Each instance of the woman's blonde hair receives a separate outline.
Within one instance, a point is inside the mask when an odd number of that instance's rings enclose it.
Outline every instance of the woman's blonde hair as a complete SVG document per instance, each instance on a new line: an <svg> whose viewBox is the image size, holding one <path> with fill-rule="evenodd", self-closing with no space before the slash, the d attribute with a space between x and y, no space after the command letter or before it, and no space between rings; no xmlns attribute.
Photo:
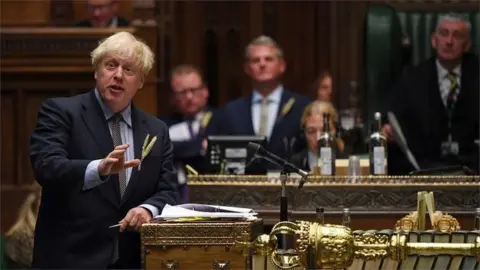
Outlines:
<svg viewBox="0 0 480 270"><path fill-rule="evenodd" d="M34 236L34 232L37 216L37 211L40 201L41 193L39 185L34 185L33 191L29 194L21 207L17 217L17 219L13 226L5 233L5 252L8 257L23 267L30 268L32 260Z"/></svg>
<svg viewBox="0 0 480 270"><path fill-rule="evenodd" d="M110 54L118 55L133 60L136 66L141 69L144 76L148 74L152 68L154 63L154 54L148 46L141 40L128 32L123 31L112 35L109 37L101 41L99 45L91 53L91 59L93 67L96 69L105 56Z"/></svg>
<svg viewBox="0 0 480 270"><path fill-rule="evenodd" d="M303 113L301 120L301 128L304 130L307 119L308 118L314 115L323 115L326 111L330 116L329 122L330 126L330 130L336 132L336 125L339 119L338 114L335 108L332 103L323 101L314 101L306 106ZM337 138L337 145L339 151L343 152L344 148L344 143L341 138Z"/></svg>

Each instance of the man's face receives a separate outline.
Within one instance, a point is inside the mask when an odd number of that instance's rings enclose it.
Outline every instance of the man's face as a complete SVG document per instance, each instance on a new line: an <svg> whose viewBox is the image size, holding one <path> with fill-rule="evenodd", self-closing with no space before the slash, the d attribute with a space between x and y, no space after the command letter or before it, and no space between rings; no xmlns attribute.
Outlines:
<svg viewBox="0 0 480 270"><path fill-rule="evenodd" d="M118 112L124 109L131 101L139 89L143 87L144 79L142 71L137 67L133 61L117 55L107 55L99 64L95 72L96 86L99 91L102 98L106 105L114 112Z"/></svg>
<svg viewBox="0 0 480 270"><path fill-rule="evenodd" d="M94 27L108 27L113 17L115 16L117 3L113 0L88 0L88 11L89 17Z"/></svg>
<svg viewBox="0 0 480 270"><path fill-rule="evenodd" d="M317 99L321 101L327 101L327 102L331 101L332 87L332 78L329 76L325 76L320 83L319 87L317 90Z"/></svg>
<svg viewBox="0 0 480 270"><path fill-rule="evenodd" d="M209 93L208 88L204 85L200 76L195 72L190 72L192 73L178 75L174 75L171 81L171 85L173 93L173 99L176 106L180 113L186 115L193 116L202 110L206 106L208 99Z"/></svg>
<svg viewBox="0 0 480 270"><path fill-rule="evenodd" d="M436 49L437 53L437 57L441 60L450 61L459 59L463 53L469 50L471 44L468 31L467 24L462 21L451 22L453 21L442 21L439 25L437 31L432 34L431 43L432 41L432 47Z"/></svg>
<svg viewBox="0 0 480 270"><path fill-rule="evenodd" d="M305 136L306 137L309 150L313 152L317 152L319 135L322 133L323 129L323 116L320 114L313 114L305 119L305 124L304 128Z"/></svg>
<svg viewBox="0 0 480 270"><path fill-rule="evenodd" d="M286 64L284 60L277 55L277 51L274 47L266 45L258 45L256 46L252 46L249 51L249 59L245 66L245 70L246 74L250 76L253 81L260 83L265 83L272 82L279 79L280 76L284 73Z"/></svg>

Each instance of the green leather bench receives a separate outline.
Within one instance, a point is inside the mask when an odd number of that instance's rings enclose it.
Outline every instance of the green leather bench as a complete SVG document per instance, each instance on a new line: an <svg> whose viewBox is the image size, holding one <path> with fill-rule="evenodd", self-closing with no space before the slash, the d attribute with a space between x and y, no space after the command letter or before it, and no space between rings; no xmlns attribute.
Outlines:
<svg viewBox="0 0 480 270"><path fill-rule="evenodd" d="M438 16L446 13L418 11L400 12L387 5L379 4L373 4L368 9L365 24L365 51L366 103L364 110L367 127L369 127L375 111L384 111L389 91L396 80L406 66L414 65L432 56L434 52L431 46L430 37L435 28ZM480 49L480 12L459 12L469 20L472 27L472 46L471 51L478 53Z"/></svg>
<svg viewBox="0 0 480 270"><path fill-rule="evenodd" d="M389 258L373 260L364 260L356 258L347 270L434 270L480 270L480 263L472 256L463 256L438 254L426 256L420 255L410 255L407 259L400 262ZM439 232L430 230L424 231L413 231L405 234L408 238L408 242L441 243L475 243L476 238L480 235L480 231L459 231L448 233ZM371 233L379 233L388 236L390 239L395 232L392 230L388 230L376 231L372 230ZM353 234L362 234L367 233L370 231L354 231Z"/></svg>

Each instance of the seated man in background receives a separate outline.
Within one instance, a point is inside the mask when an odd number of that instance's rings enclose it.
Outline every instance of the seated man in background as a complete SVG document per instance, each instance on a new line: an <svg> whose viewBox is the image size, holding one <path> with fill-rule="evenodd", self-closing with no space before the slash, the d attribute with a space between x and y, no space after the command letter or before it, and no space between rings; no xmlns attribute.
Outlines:
<svg viewBox="0 0 480 270"><path fill-rule="evenodd" d="M174 158L177 170L178 180L183 194L184 200L187 198L185 165L189 165L199 172L204 173L208 169L205 156L206 144L206 138L213 114L213 112L208 106L209 89L203 80L200 70L191 65L180 65L173 69L171 73L170 82L172 90L172 100L177 112L170 116L161 119L169 126L170 137L174 146Z"/></svg>
<svg viewBox="0 0 480 270"><path fill-rule="evenodd" d="M464 165L478 172L479 160L479 148L474 143L479 137L479 57L468 53L471 45L470 33L471 25L463 18L454 14L450 14L439 18L436 29L431 38L431 43L436 52L436 56L420 64L409 71L401 78L393 93L390 109L396 116L406 138L408 145L418 162L421 169L440 167L452 165ZM405 159L404 154L394 151L393 146L389 152L389 171L394 174L406 174L414 169ZM391 142L394 138L391 124L386 124L383 128L384 133Z"/></svg>
<svg viewBox="0 0 480 270"><path fill-rule="evenodd" d="M87 0L88 19L86 19L76 23L75 26L82 27L125 27L129 26L128 20L117 15L118 11L118 4L117 0Z"/></svg>
<svg viewBox="0 0 480 270"><path fill-rule="evenodd" d="M303 170L312 171L317 167L318 169L318 141L321 134L323 133L324 123L323 113L329 113L330 117L329 122L330 124L329 129L331 134L335 139L336 135L336 123L338 120L338 115L335 109L331 103L322 101L314 101L305 108L301 120L301 128L303 129L307 144L307 147L302 151L296 154L292 158L291 162ZM345 158L344 149L344 144L342 138L336 138L333 148L335 149L337 159L341 158Z"/></svg>
<svg viewBox="0 0 480 270"><path fill-rule="evenodd" d="M215 123L215 131L220 134L231 135L256 135L268 137L267 150L283 158L290 159L292 154L301 151L304 147L304 142L300 137L301 133L299 123L304 108L312 99L288 90L282 85L281 78L286 68L283 52L274 40L266 36L260 36L252 41L246 48L244 69L252 81L253 90L251 94L228 103L219 114L220 120ZM284 141L290 140L289 147ZM274 166L269 164L272 169L279 169Z"/></svg>

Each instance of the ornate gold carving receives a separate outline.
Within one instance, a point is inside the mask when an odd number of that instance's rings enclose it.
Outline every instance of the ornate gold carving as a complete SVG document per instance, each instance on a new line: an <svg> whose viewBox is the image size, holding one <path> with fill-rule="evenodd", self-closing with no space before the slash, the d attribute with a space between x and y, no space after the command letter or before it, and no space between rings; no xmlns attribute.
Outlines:
<svg viewBox="0 0 480 270"><path fill-rule="evenodd" d="M442 232L452 232L457 231L461 229L460 225L457 219L450 215L441 213L442 212L437 211L435 217L435 221L432 227L432 229ZM412 212L406 216L396 222L394 229L401 232L409 232L415 230L421 230L418 226L417 217L417 212Z"/></svg>
<svg viewBox="0 0 480 270"><path fill-rule="evenodd" d="M457 219L447 214L443 214L434 224L433 229L437 230L441 232L453 232L459 230L460 230L460 225Z"/></svg>
<svg viewBox="0 0 480 270"><path fill-rule="evenodd" d="M475 243L408 243L406 235L397 233L391 236L375 232L369 232L353 235L349 228L336 225L322 225L311 222L301 221L299 222L281 222L276 224L269 236L258 237L254 242L245 242L245 247L251 248L259 254L266 251L255 250L267 245L267 237L269 238L268 243L271 263L275 268L284 270L289 269L304 269L307 265L307 249L312 248L315 257L316 267L324 269L345 268L351 265L354 257L366 260L374 260L389 257L398 261L404 260L410 255L432 255L443 254L467 256L473 256L480 262L480 236L477 237ZM277 248L276 234L293 234L298 237L297 244L294 250L281 253ZM261 240L262 245L254 243Z"/></svg>
<svg viewBox="0 0 480 270"><path fill-rule="evenodd" d="M388 256L388 250L384 249L378 249L379 245L380 246L388 245L390 240L388 236L384 235L380 235L372 233L368 233L361 235L355 235L354 238L355 246L360 246L364 248L354 250L354 254L356 258L363 258L366 260L374 260Z"/></svg>
<svg viewBox="0 0 480 270"><path fill-rule="evenodd" d="M184 246L186 248L195 245L200 246L223 245L233 245L237 239L242 239L244 234L250 235L254 234L258 236L263 229L261 219L253 222L214 222L208 223L202 222L176 223L170 222L157 223L151 223L143 225L141 231L142 240L144 245Z"/></svg>
<svg viewBox="0 0 480 270"><path fill-rule="evenodd" d="M480 176L462 176L456 175L448 176L444 175L440 176L415 176L411 175L403 176L357 176L358 180L354 183L350 182L350 176L332 176L310 175L305 186L333 186L337 187L346 186L364 186L373 184L379 186L424 186L429 187L433 184L444 186L459 187L457 185L477 187L480 182ZM280 177L273 177L257 175L207 175L188 175L189 184L198 185L234 184L238 186L255 184L262 185L280 185ZM299 178L291 175L287 181L287 185L294 186L298 185Z"/></svg>

